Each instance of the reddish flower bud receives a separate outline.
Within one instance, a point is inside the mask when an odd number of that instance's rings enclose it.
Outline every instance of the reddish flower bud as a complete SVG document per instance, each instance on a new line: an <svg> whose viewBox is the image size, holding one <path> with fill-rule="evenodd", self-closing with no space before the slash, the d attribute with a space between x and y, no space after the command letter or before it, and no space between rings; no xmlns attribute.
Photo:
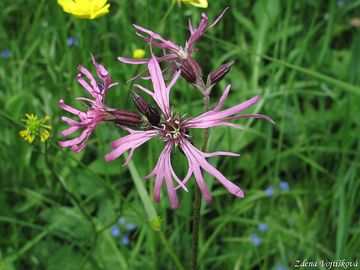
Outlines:
<svg viewBox="0 0 360 270"><path fill-rule="evenodd" d="M141 125L143 120L140 114L136 112L126 111L115 109L110 109L106 110L106 116L105 120L114 122L120 125L129 126L137 126Z"/></svg>
<svg viewBox="0 0 360 270"><path fill-rule="evenodd" d="M174 64L177 71L180 70L181 70L181 76L187 81L192 84L196 82L196 76L194 72L189 68L186 67L186 65L182 65L180 62L176 61L174 61Z"/></svg>
<svg viewBox="0 0 360 270"><path fill-rule="evenodd" d="M200 66L194 59L189 56L184 62L186 66L187 66L194 72L196 77L199 78L201 78L203 74L202 71L201 67Z"/></svg>
<svg viewBox="0 0 360 270"><path fill-rule="evenodd" d="M153 107L149 105L149 106L145 115L150 123L154 126L158 126L160 122L160 115L158 111Z"/></svg>
<svg viewBox="0 0 360 270"><path fill-rule="evenodd" d="M134 91L131 90L131 95L132 93L134 103L139 111L144 115L146 115L147 110L150 105L144 98L139 95Z"/></svg>
<svg viewBox="0 0 360 270"><path fill-rule="evenodd" d="M144 115L145 115L148 120L153 126L157 126L159 124L160 120L160 115L158 111L158 110L153 107L142 97L135 92L134 91L130 91L133 96L133 100L136 106L140 112Z"/></svg>
<svg viewBox="0 0 360 270"><path fill-rule="evenodd" d="M181 76L189 82L189 83L194 84L202 77L202 72L201 68L197 62L189 56L186 60L182 61L174 61L174 63L176 70L181 70Z"/></svg>
<svg viewBox="0 0 360 270"><path fill-rule="evenodd" d="M222 80L230 70L232 66L234 63L234 61L231 61L231 62L224 64L219 67L210 73L208 77L208 85L212 85L216 84Z"/></svg>

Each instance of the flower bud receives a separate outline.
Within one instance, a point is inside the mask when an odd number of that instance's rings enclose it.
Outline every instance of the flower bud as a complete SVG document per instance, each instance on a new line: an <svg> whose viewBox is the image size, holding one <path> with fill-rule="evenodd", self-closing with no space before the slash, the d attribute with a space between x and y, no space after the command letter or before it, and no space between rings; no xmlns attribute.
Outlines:
<svg viewBox="0 0 360 270"><path fill-rule="evenodd" d="M145 115L150 123L154 126L157 126L160 122L160 118L161 118L159 113L158 110L153 107L149 105L149 106Z"/></svg>
<svg viewBox="0 0 360 270"><path fill-rule="evenodd" d="M147 110L150 105L148 102L134 91L131 91L131 95L132 93L134 103L139 111L144 115L146 115Z"/></svg>
<svg viewBox="0 0 360 270"><path fill-rule="evenodd" d="M174 61L174 63L176 70L181 70L181 76L189 82L189 83L194 84L200 79L202 78L202 70L198 63L193 59L189 57L182 61Z"/></svg>
<svg viewBox="0 0 360 270"><path fill-rule="evenodd" d="M202 75L202 70L200 66L194 59L189 56L189 58L188 56L184 62L184 64L192 70L195 74L196 78L201 78L203 74Z"/></svg>
<svg viewBox="0 0 360 270"><path fill-rule="evenodd" d="M231 61L231 62L224 64L219 67L213 71L208 75L208 85L214 85L221 81L226 75L230 70L232 66L234 63L234 61Z"/></svg>
<svg viewBox="0 0 360 270"><path fill-rule="evenodd" d="M133 91L131 91L131 92L133 96L133 100L136 106L140 112L144 115L145 115L148 120L152 125L156 126L159 124L160 120L160 115L158 111L158 110L153 107L143 98L135 92Z"/></svg>
<svg viewBox="0 0 360 270"><path fill-rule="evenodd" d="M175 60L174 64L177 71L180 70L181 70L181 76L187 81L192 84L196 82L196 76L194 72L189 68L185 66L187 65L182 65L180 62L176 61Z"/></svg>
<svg viewBox="0 0 360 270"><path fill-rule="evenodd" d="M127 126L137 126L141 125L143 120L140 114L136 112L126 111L115 109L110 109L106 110L106 116L105 120L114 122L117 124Z"/></svg>

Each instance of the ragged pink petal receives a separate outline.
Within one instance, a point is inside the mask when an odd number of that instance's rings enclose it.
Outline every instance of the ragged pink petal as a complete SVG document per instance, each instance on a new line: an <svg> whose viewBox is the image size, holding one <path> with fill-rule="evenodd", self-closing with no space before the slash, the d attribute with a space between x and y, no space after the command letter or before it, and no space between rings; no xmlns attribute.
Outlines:
<svg viewBox="0 0 360 270"><path fill-rule="evenodd" d="M251 106L257 103L259 96L256 96L242 103L225 110L219 110L221 109L230 88L227 87L218 104L213 110L204 113L199 116L192 119L186 121L185 126L189 128L207 128L215 126L219 126L224 125L238 127L234 124L230 123L224 121L231 119L242 118L239 114L239 116L235 115L245 110ZM259 118L261 117L256 117Z"/></svg>
<svg viewBox="0 0 360 270"><path fill-rule="evenodd" d="M76 153L78 153L82 151L87 145L88 144L88 140L84 140L80 145L73 145L71 148L72 151Z"/></svg>
<svg viewBox="0 0 360 270"><path fill-rule="evenodd" d="M213 110L213 111L218 112L221 110L224 103L227 97L230 90L231 90L231 86L229 83L225 89L217 105Z"/></svg>
<svg viewBox="0 0 360 270"><path fill-rule="evenodd" d="M75 115L79 115L83 113L83 112L80 111L66 104L65 104L64 100L61 99L58 103L59 107L66 111Z"/></svg>
<svg viewBox="0 0 360 270"><path fill-rule="evenodd" d="M82 74L86 76L86 78L90 81L91 87L86 83L86 86L85 86L81 83L85 89L89 91L90 95L94 90L95 89L97 89L97 83L95 79L91 73L84 67L82 65L78 65L78 69ZM79 73L76 77L79 82L79 80L80 78L85 81L82 77L81 73L80 75Z"/></svg>
<svg viewBox="0 0 360 270"><path fill-rule="evenodd" d="M185 186L181 182L174 172L171 163L171 155L172 143L167 143L164 148L153 171L145 178L155 177L154 196L154 201L159 202L160 198L161 189L164 181L165 181L170 202L171 202L172 209L176 209L178 206L178 201L175 188L173 182L173 177L177 181L180 186L187 190Z"/></svg>
<svg viewBox="0 0 360 270"><path fill-rule="evenodd" d="M80 152L87 144L88 137L89 137L96 126L101 122L105 120L107 108L104 102L106 91L111 87L116 85L116 83L112 83L108 72L102 65L97 63L93 55L90 55L95 66L97 74L102 83L98 83L88 69L80 65L78 67L80 74L77 75L76 78L80 85L90 94L93 99L90 99L86 97L80 97L76 99L87 102L87 111L83 112L65 104L63 100L59 100L59 107L66 111L71 113L79 117L79 122L66 117L62 117L63 121L69 124L70 128L64 130L61 134L64 136L68 136L81 129L84 129L79 137L65 141L60 141L59 144L62 147L70 147L73 152Z"/></svg>
<svg viewBox="0 0 360 270"><path fill-rule="evenodd" d="M173 147L171 143L167 143L163 151L158 160L157 164L151 173L144 177L145 179L149 179L157 175L161 175L164 171L164 167L167 167L171 173L169 178L173 177L178 184L179 185L177 189L181 187L182 188L186 191L188 191L187 187L184 185L184 181L181 181L175 173L171 164L171 147Z"/></svg>
<svg viewBox="0 0 360 270"><path fill-rule="evenodd" d="M149 71L154 90L153 95L153 97L160 109L166 116L170 115L169 93L165 84L164 80L159 64L154 56L151 57L153 58L149 61L148 66Z"/></svg>
<svg viewBox="0 0 360 270"><path fill-rule="evenodd" d="M99 94L99 92L97 86L96 87L96 88L91 87L84 79L79 73L76 78L76 79L81 86L95 99L98 98Z"/></svg>
<svg viewBox="0 0 360 270"><path fill-rule="evenodd" d="M194 29L193 28L191 19L189 19L188 23L188 27L191 35L194 33Z"/></svg>
<svg viewBox="0 0 360 270"><path fill-rule="evenodd" d="M174 48L171 43L167 42L158 42L154 41L154 40L153 36L149 37L147 37L137 32L136 33L137 37L138 36L153 47L155 47L164 50L172 50Z"/></svg>
<svg viewBox="0 0 360 270"><path fill-rule="evenodd" d="M205 156L204 157L208 158L211 157L224 155L227 156L240 156L240 154L235 153L231 152L221 151L215 151L217 152L207 153L201 153Z"/></svg>
<svg viewBox="0 0 360 270"><path fill-rule="evenodd" d="M63 136L67 136L72 134L77 131L82 127L79 126L73 126L69 127L69 128L62 131L61 134Z"/></svg>
<svg viewBox="0 0 360 270"><path fill-rule="evenodd" d="M241 126L230 122L209 121L199 122L195 123L190 127L193 128L205 128L221 126L227 126L239 129L244 129Z"/></svg>
<svg viewBox="0 0 360 270"><path fill-rule="evenodd" d="M202 13L202 19L198 27L198 28L190 30L191 34L191 35L186 45L187 48L191 48L196 41L205 33L207 24L208 18L205 13Z"/></svg>
<svg viewBox="0 0 360 270"><path fill-rule="evenodd" d="M207 26L208 18L205 13L202 13L202 19L198 27L199 28L194 29L191 23L191 21L189 21L189 30L191 34L191 35L186 45L187 50L188 49L191 49L196 41L203 36L205 32L214 27L221 19L227 10L229 8L225 8L225 9L214 21L209 27L205 27Z"/></svg>
<svg viewBox="0 0 360 270"><path fill-rule="evenodd" d="M180 70L176 72L171 81L167 87L167 92L171 92L170 91L180 76L181 75L181 71Z"/></svg>
<svg viewBox="0 0 360 270"><path fill-rule="evenodd" d="M70 118L63 116L61 117L62 121L63 121L70 125L71 126L79 126L80 124L81 123Z"/></svg>
<svg viewBox="0 0 360 270"><path fill-rule="evenodd" d="M121 62L128 64L147 64L149 62L150 58L136 59L121 57L117 57L117 59Z"/></svg>
<svg viewBox="0 0 360 270"><path fill-rule="evenodd" d="M243 193L241 189L230 181L223 175L214 167L206 161L206 158L211 156L225 154L230 154L225 152L211 153L204 153L198 149L186 140L181 140L180 146L187 158L189 163L189 167L194 176L201 191L206 201L211 201L211 196L209 192L206 187L200 168L210 174L222 184L228 191L234 195L239 197L243 197ZM236 154L230 153L232 155Z"/></svg>
<svg viewBox="0 0 360 270"><path fill-rule="evenodd" d="M260 114L241 114L243 115L239 115L226 118L226 120L230 120L244 118L251 118L264 119L275 125L276 124L274 120L268 116Z"/></svg>
<svg viewBox="0 0 360 270"><path fill-rule="evenodd" d="M208 30L215 26L222 18L227 10L230 8L228 7L227 6L224 10L214 21L207 29Z"/></svg>
<svg viewBox="0 0 360 270"><path fill-rule="evenodd" d="M96 100L92 100L88 98L83 97L80 97L76 98L76 100L80 100L89 102L90 103L92 104L90 105L96 105L97 104Z"/></svg>
<svg viewBox="0 0 360 270"><path fill-rule="evenodd" d="M151 138L156 135L157 135L157 132L154 130L141 131L139 130L140 131L131 132L127 135L116 140L111 143L111 147L115 149L116 148L126 145L134 143L136 141L140 141L145 138Z"/></svg>
<svg viewBox="0 0 360 270"><path fill-rule="evenodd" d="M198 186L204 198L207 203L211 203L212 199L212 197L207 187L203 178L202 173L198 164L194 164L194 163L192 164L194 176Z"/></svg>
<svg viewBox="0 0 360 270"><path fill-rule="evenodd" d="M81 134L79 137L70 140L64 141L60 141L58 142L59 146L64 147L71 147L80 143L87 137L92 130L88 129L85 129Z"/></svg>
<svg viewBox="0 0 360 270"><path fill-rule="evenodd" d="M168 50L177 51L179 50L179 47L177 45L170 41L165 39L159 35L147 29L137 25L133 24L133 27L138 30L147 34L153 39L161 41L163 44L167 45L167 48Z"/></svg>
<svg viewBox="0 0 360 270"><path fill-rule="evenodd" d="M151 139L157 135L157 131L153 130L148 130L150 131L137 131L139 132L129 134L119 139L112 143L112 148L116 148L105 156L105 160L109 162L117 158L122 155L125 151L135 149L142 145L144 143Z"/></svg>
<svg viewBox="0 0 360 270"><path fill-rule="evenodd" d="M138 84L135 84L134 86L141 90L149 95L153 97L154 94L155 93L146 88Z"/></svg>

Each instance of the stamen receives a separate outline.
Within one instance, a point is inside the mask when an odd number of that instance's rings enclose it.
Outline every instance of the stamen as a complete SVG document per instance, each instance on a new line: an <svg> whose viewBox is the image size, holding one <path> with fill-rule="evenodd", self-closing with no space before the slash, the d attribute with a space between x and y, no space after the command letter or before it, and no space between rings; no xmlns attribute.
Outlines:
<svg viewBox="0 0 360 270"><path fill-rule="evenodd" d="M187 57L187 52L180 46L178 47L180 47L179 51L179 55L182 59L186 59Z"/></svg>

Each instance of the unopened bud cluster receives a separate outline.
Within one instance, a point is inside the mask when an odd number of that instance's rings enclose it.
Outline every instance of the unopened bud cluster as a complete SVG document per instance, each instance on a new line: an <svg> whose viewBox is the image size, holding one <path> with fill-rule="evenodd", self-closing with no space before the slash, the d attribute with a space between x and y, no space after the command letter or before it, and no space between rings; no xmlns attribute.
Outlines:
<svg viewBox="0 0 360 270"><path fill-rule="evenodd" d="M202 69L198 63L193 59L193 58L189 57L184 60L175 60L173 63L173 67L176 71L181 70L181 75L186 81L200 89L204 89L205 88L210 89L224 79L224 78L230 70L235 61L224 64L220 66L209 74L207 78L206 84L204 83L203 78L203 74Z"/></svg>

